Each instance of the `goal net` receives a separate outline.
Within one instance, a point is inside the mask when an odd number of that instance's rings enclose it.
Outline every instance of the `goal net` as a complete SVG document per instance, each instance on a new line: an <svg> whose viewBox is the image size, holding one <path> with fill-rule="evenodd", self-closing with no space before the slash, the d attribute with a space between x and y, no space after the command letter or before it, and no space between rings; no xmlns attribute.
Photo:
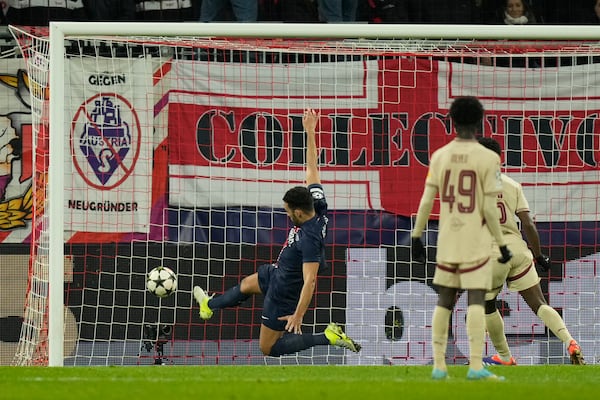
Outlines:
<svg viewBox="0 0 600 400"><path fill-rule="evenodd" d="M552 271L539 273L547 302L561 313L573 337L578 340L589 363L600 357L598 252L597 235L600 217L598 116L600 111L600 49L591 26L578 40L576 28L569 26L570 39L537 39L546 27L524 28L521 41L510 27L496 27L496 38L485 28L465 30L464 26L341 26L284 25L237 24L93 24L53 23L54 34L11 27L26 62L33 120L33 175L30 271L20 338L13 364L48 364L48 356L60 350L59 365L236 364L427 364L431 362L430 321L437 296L432 284L437 228L435 217L428 225L426 236L429 262L424 266L410 262L409 236L432 152L454 138L447 110L456 96L478 95L487 111L481 134L497 139L503 147L503 170L522 184L536 220L543 247L553 260ZM330 321L339 323L363 348L358 355L325 345L280 358L264 357L258 349L262 296L255 296L235 308L219 310L209 321L201 320L191 291L196 284L217 295L257 270L258 265L275 261L291 227L281 201L286 188L304 183L305 140L301 114L307 106L320 111L318 142L321 177L329 205L328 270L318 278L314 298L304 320L304 332L322 332ZM542 323L517 294L503 291L498 299L511 349L521 364L568 363L565 347ZM448 350L449 363L464 364L469 353L465 327L466 299L460 298L453 314ZM160 300L145 289L147 271L162 264L177 273L178 289L172 296ZM496 352L488 338L485 353ZM48 329L59 320L62 329Z"/></svg>

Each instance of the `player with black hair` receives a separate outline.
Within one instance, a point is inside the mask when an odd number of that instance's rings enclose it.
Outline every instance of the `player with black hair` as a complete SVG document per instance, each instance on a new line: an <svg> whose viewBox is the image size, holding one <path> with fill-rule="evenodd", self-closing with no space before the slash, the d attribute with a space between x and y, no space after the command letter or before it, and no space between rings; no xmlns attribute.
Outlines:
<svg viewBox="0 0 600 400"><path fill-rule="evenodd" d="M492 289L486 294L485 309L485 317L488 334L498 353L490 357L484 357L484 363L490 365L516 365L516 361L510 351L504 331L504 322L496 306L497 297L506 281L508 289L512 291L518 291L530 308L559 339L566 345L572 364L581 365L585 364L581 348L571 335L559 313L553 308L548 305L540 287L540 279L534 266L533 259L545 272L551 268L551 262L549 257L542 253L538 231L530 215L529 204L523 192L521 185L506 175L502 173L502 193L498 195L497 206L501 211L500 223L505 241L510 247L514 255L508 263L502 263L494 262L493 268ZM481 137L479 143L501 156L501 148L499 143L491 138ZM525 242L514 215L519 219L527 241Z"/></svg>
<svg viewBox="0 0 600 400"><path fill-rule="evenodd" d="M486 292L491 289L492 277L492 235L500 246L501 255L498 261L505 263L513 256L505 244L500 226L496 198L501 191L500 170L500 157L493 152L480 146L475 136L481 128L484 114L483 106L477 98L469 96L454 99L449 111L457 136L449 143L434 152L431 157L429 169L412 234L412 260L424 262L426 258L421 236L431 212L434 200L439 193L440 204L439 231L437 244L436 267L433 282L438 292L438 301L432 316L433 380L446 379L448 375L445 357L448 338L449 322L459 291L466 290L468 298L466 326L469 341L469 368L467 380L503 380L484 367L482 360L485 334L484 300Z"/></svg>
<svg viewBox="0 0 600 400"><path fill-rule="evenodd" d="M303 126L307 134L306 167L306 187L302 186L293 187L286 192L283 198L284 208L293 225L287 239L275 263L261 265L255 273L246 277L237 285L229 289L219 296L210 296L199 286L194 287L193 294L199 306L200 317L205 320L211 318L215 310L239 305L252 295L264 294L264 300L259 338L259 346L262 354L275 357L300 351L318 345L332 345L348 349L354 352L360 351L361 346L346 335L338 324L330 323L322 334L303 334L301 329L302 321L312 299L318 272L325 264L325 241L328 220L326 216L327 204L317 165L316 128L320 114L308 108L303 115Z"/></svg>

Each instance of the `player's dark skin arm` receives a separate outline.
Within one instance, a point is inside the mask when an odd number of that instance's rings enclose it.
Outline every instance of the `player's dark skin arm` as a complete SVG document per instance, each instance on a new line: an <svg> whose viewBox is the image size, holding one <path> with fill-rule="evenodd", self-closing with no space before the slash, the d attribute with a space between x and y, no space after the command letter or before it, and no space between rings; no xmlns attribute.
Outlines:
<svg viewBox="0 0 600 400"><path fill-rule="evenodd" d="M536 259L542 255L539 234L534 222L531 217L529 211L522 211L517 213L516 213L520 221L523 230L533 254ZM521 295L525 301L535 314L537 314L539 307L547 303L539 284L520 292Z"/></svg>
<svg viewBox="0 0 600 400"><path fill-rule="evenodd" d="M531 217L528 211L517 212L517 215L521 223L521 226L524 232L525 236L535 258L542 254L541 249L540 243L539 234L536 227L534 222Z"/></svg>
<svg viewBox="0 0 600 400"><path fill-rule="evenodd" d="M542 253L541 248L539 234L535 225L528 211L522 211L517 213L516 213L521 222L521 225L530 248L539 267L540 267L545 271L551 270L551 261L549 257Z"/></svg>

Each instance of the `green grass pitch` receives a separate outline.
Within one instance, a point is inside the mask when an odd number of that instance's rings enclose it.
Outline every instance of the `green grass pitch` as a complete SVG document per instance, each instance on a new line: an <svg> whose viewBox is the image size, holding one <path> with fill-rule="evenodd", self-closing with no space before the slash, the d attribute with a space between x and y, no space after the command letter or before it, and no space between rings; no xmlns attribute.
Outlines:
<svg viewBox="0 0 600 400"><path fill-rule="evenodd" d="M0 399L58 399L62 400L125 399L131 400L146 399L192 399L197 400L242 399L246 400L261 399L343 400L352 399L417 399L421 400L436 399L501 399L505 400L522 399L559 399L563 398L598 399L600 395L600 365L577 366L568 365L491 367L495 373L506 377L505 382L475 382L466 380L467 366L449 366L450 380L439 382L430 380L431 366L362 366L358 367L342 366L184 366L96 367L0 367Z"/></svg>

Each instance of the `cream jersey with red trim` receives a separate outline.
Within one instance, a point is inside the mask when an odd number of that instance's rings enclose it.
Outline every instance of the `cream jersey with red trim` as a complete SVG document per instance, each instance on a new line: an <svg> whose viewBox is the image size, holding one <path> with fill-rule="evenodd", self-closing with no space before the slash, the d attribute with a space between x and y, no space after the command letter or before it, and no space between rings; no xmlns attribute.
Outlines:
<svg viewBox="0 0 600 400"><path fill-rule="evenodd" d="M426 185L434 186L437 190L440 202L440 212L437 257L438 262L459 263L481 260L490 256L492 248L492 237L485 223L483 208L485 195L493 195L501 192L500 158L496 153L480 145L477 140L456 138L432 154Z"/></svg>
<svg viewBox="0 0 600 400"><path fill-rule="evenodd" d="M511 234L522 238L521 232L517 223L516 214L525 211L530 211L528 202L523 192L521 184L504 174L502 174L502 191L498 196L498 207L500 211L500 223L502 227L502 231L503 235Z"/></svg>

